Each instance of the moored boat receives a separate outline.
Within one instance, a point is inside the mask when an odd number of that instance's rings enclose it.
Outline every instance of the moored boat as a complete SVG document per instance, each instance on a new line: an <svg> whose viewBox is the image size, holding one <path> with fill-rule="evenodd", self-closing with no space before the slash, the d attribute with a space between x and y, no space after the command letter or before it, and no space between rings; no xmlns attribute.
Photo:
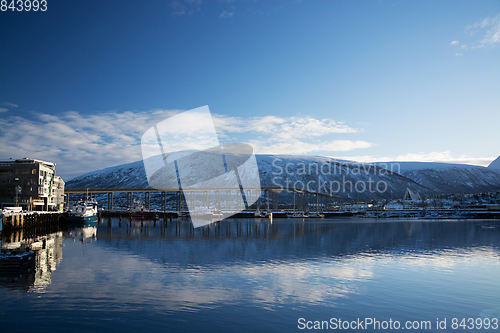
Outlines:
<svg viewBox="0 0 500 333"><path fill-rule="evenodd" d="M257 208L254 213L254 218L262 218L263 216L262 212Z"/></svg>
<svg viewBox="0 0 500 333"><path fill-rule="evenodd" d="M223 214L222 211L219 210L214 207L210 207L209 211L210 210L212 214L213 219L214 218L217 219L221 219L223 218Z"/></svg>
<svg viewBox="0 0 500 333"><path fill-rule="evenodd" d="M179 211L178 213L178 217L181 218L185 218L189 216L189 212L187 211Z"/></svg>
<svg viewBox="0 0 500 333"><path fill-rule="evenodd" d="M0 254L0 274L3 275L14 274L18 274L24 271L29 270L34 268L35 264L35 254L31 249L27 248L26 250L22 251L10 250L12 251L4 250Z"/></svg>
<svg viewBox="0 0 500 333"><path fill-rule="evenodd" d="M91 222L97 220L97 208L98 204L95 200L91 200L87 199L88 200L80 200L74 204L69 212L68 217L71 221L78 222Z"/></svg>
<svg viewBox="0 0 500 333"><path fill-rule="evenodd" d="M290 218L306 218L310 217L302 212L295 212L292 214L287 214L287 217Z"/></svg>
<svg viewBox="0 0 500 333"><path fill-rule="evenodd" d="M200 207L197 207L192 211L189 212L189 215L193 218L213 218L214 216L213 212L207 207L203 206L198 206Z"/></svg>
<svg viewBox="0 0 500 333"><path fill-rule="evenodd" d="M139 201L134 201L133 206L133 207L128 209L129 215L133 218L143 218L145 214L144 207L144 205Z"/></svg>

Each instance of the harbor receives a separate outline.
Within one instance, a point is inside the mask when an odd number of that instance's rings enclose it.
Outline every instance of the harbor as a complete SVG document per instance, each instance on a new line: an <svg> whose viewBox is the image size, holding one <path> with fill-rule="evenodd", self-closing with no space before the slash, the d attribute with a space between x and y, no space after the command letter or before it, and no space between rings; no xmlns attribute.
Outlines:
<svg viewBox="0 0 500 333"><path fill-rule="evenodd" d="M277 219L284 218L312 219L317 218L369 218L386 219L400 218L427 219L431 220L446 219L500 219L500 210L498 205L464 205L464 207L415 207L415 206L391 208L367 203L354 203L349 200L344 204L339 204L339 197L329 197L315 193L306 193L297 191L299 198L296 208L289 207L288 203L283 205L279 201L279 189L262 189L262 205L240 211L233 211L224 208L230 206L229 202L221 202L221 197L231 198L220 194L221 189L205 190L199 192L203 198L208 198L208 192L213 191L219 202L202 202L208 208L212 203L220 214L215 221L221 220L227 216L233 216L237 218L267 218ZM1 214L0 230L5 233L15 230L22 230L28 234L33 230L47 228L61 227L79 221L70 218L71 207L79 202L69 203L69 194L80 194L92 197L100 193L106 194L109 198L107 207L98 209L97 202L91 215L96 221L108 217L117 217L121 219L133 218L143 220L168 220L189 217L186 204L181 203L181 192L170 192L175 199L175 206L167 208L167 191L161 192L150 189L67 189L66 194L66 205L62 211L22 211L20 207L4 209ZM115 193L126 193L128 207L118 208L113 207L112 198ZM156 207L151 206L151 192L161 195L162 207ZM143 193L145 205L134 207L133 193L138 197L138 193ZM188 191L186 197L195 199Z"/></svg>
<svg viewBox="0 0 500 333"><path fill-rule="evenodd" d="M434 313L461 303L460 308L454 308L453 315L464 316L471 313L479 318L496 318L498 311L496 293L498 286L490 279L498 274L499 222L474 220L450 221L351 219L324 219L320 220L233 218L195 229L187 218L165 222L146 219L106 217L92 225L74 226L64 230L37 234L27 239L17 230L10 239L1 238L3 255L10 256L8 263L0 258L0 294L6 317L27 311L37 316L25 316L23 325L48 327L52 317L57 316L60 329L75 329L75 317L67 315L68 308L95 318L80 325L78 331L116 328L117 322L126 323L128 330L139 330L151 315L157 319L151 324L156 330L168 324L172 330L182 331L186 321L190 322L190 330L201 331L216 313L223 311L226 315L218 318L215 328L233 327L233 318L253 331L256 320L279 312L294 318L327 316L334 310L339 318L352 318L352 312L362 306L367 316L386 320L385 313L398 312L392 319L404 322L419 317L435 325ZM405 309L406 296L429 299L423 306L415 302L411 309ZM379 298L381 291L394 301L377 303L375 307L365 303ZM297 324L295 319L284 324L280 332L291 331ZM10 330L19 323L8 321L3 328ZM444 279L429 279L428 275L439 275ZM476 302L462 302L475 296ZM267 325L274 327L275 321L270 319ZM420 289L417 294L408 285ZM444 313L440 316L450 318L452 314ZM126 319L132 312L135 320ZM238 311L245 307L245 316Z"/></svg>
<svg viewBox="0 0 500 333"><path fill-rule="evenodd" d="M404 197L397 201L365 202L356 202L351 198L292 188L264 187L260 189L246 189L247 197L255 197L259 198L253 206L243 210L231 210L233 189L210 188L161 191L154 189L97 189L93 188L77 189L66 189L65 193L95 196L103 193L107 199L98 213L103 216L126 216L137 210L147 218L164 217L171 218L180 217L186 214L189 200L194 204L206 207L212 206L219 211L228 215L245 218L254 217L263 217L255 212L269 212L274 218L285 218L296 212L307 218L312 212L317 212L329 218L342 217L396 218L459 219L500 219L500 192L493 192L489 195L496 204L475 204L470 200L462 203L446 200L438 205L422 205L423 200L408 200ZM126 207L117 208L113 207L113 197L120 193L126 195ZM156 194L157 200L153 208L150 198ZM134 207L134 199L141 203L140 208ZM294 204L289 201L292 195Z"/></svg>

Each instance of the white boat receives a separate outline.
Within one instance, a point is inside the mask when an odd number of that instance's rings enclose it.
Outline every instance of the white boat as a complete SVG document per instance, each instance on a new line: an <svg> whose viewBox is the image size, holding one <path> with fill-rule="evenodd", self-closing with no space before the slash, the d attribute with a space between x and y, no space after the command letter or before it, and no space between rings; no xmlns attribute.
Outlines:
<svg viewBox="0 0 500 333"><path fill-rule="evenodd" d="M74 204L69 212L68 216L70 220L77 222L89 222L97 219L97 202L94 200L80 200Z"/></svg>
<svg viewBox="0 0 500 333"><path fill-rule="evenodd" d="M317 212L312 212L310 213L309 214L309 218L324 218L324 214L321 214Z"/></svg>
<svg viewBox="0 0 500 333"><path fill-rule="evenodd" d="M224 215L223 215L222 211L219 210L214 207L198 206L193 211L189 211L189 215L193 218L205 218L212 219L210 218L217 219L222 219ZM182 217L183 216L187 216L187 212L181 212Z"/></svg>
<svg viewBox="0 0 500 333"><path fill-rule="evenodd" d="M3 209L3 213L6 214L13 214L22 213L22 207L4 207Z"/></svg>
<svg viewBox="0 0 500 333"><path fill-rule="evenodd" d="M193 218L210 218L214 217L214 214L213 213L208 207L204 206L201 206L197 207L192 211L189 212L189 215Z"/></svg>
<svg viewBox="0 0 500 333"><path fill-rule="evenodd" d="M211 211L213 218L220 219L224 218L223 217L223 215L222 211L219 210L214 207L210 207L209 210Z"/></svg>
<svg viewBox="0 0 500 333"><path fill-rule="evenodd" d="M290 218L308 218L309 216L301 212L295 212L292 214L287 214L287 217Z"/></svg>

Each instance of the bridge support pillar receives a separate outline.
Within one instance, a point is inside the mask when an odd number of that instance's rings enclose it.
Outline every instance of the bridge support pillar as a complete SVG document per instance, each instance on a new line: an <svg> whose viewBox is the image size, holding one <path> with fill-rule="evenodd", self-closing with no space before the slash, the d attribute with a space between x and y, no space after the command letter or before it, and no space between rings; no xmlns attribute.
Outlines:
<svg viewBox="0 0 500 333"><path fill-rule="evenodd" d="M108 192L108 210L113 210L113 192Z"/></svg>
<svg viewBox="0 0 500 333"><path fill-rule="evenodd" d="M127 208L131 209L132 208L133 200L133 192L127 192Z"/></svg>
<svg viewBox="0 0 500 333"><path fill-rule="evenodd" d="M273 191L272 192L273 196L272 201L273 199L273 210L276 211L279 209L279 200L278 195L279 197L279 192Z"/></svg>
<svg viewBox="0 0 500 333"><path fill-rule="evenodd" d="M150 192L145 192L145 203L144 203L148 211L149 209L150 211Z"/></svg>
<svg viewBox="0 0 500 333"><path fill-rule="evenodd" d="M267 210L269 213L270 208L269 201L269 190L264 190L266 191L267 205Z"/></svg>

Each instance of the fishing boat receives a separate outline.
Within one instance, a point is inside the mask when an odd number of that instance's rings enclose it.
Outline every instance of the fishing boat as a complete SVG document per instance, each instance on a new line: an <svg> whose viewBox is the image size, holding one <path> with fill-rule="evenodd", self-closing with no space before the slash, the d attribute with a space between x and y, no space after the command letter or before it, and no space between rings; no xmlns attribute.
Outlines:
<svg viewBox="0 0 500 333"><path fill-rule="evenodd" d="M139 201L134 201L133 203L133 207L129 209L128 208L129 215L133 218L143 218L146 213L144 210L144 205Z"/></svg>
<svg viewBox="0 0 500 333"><path fill-rule="evenodd" d="M98 204L95 200L89 199L85 200L81 199L74 204L69 212L68 217L71 221L78 222L91 222L97 220L97 208Z"/></svg>

